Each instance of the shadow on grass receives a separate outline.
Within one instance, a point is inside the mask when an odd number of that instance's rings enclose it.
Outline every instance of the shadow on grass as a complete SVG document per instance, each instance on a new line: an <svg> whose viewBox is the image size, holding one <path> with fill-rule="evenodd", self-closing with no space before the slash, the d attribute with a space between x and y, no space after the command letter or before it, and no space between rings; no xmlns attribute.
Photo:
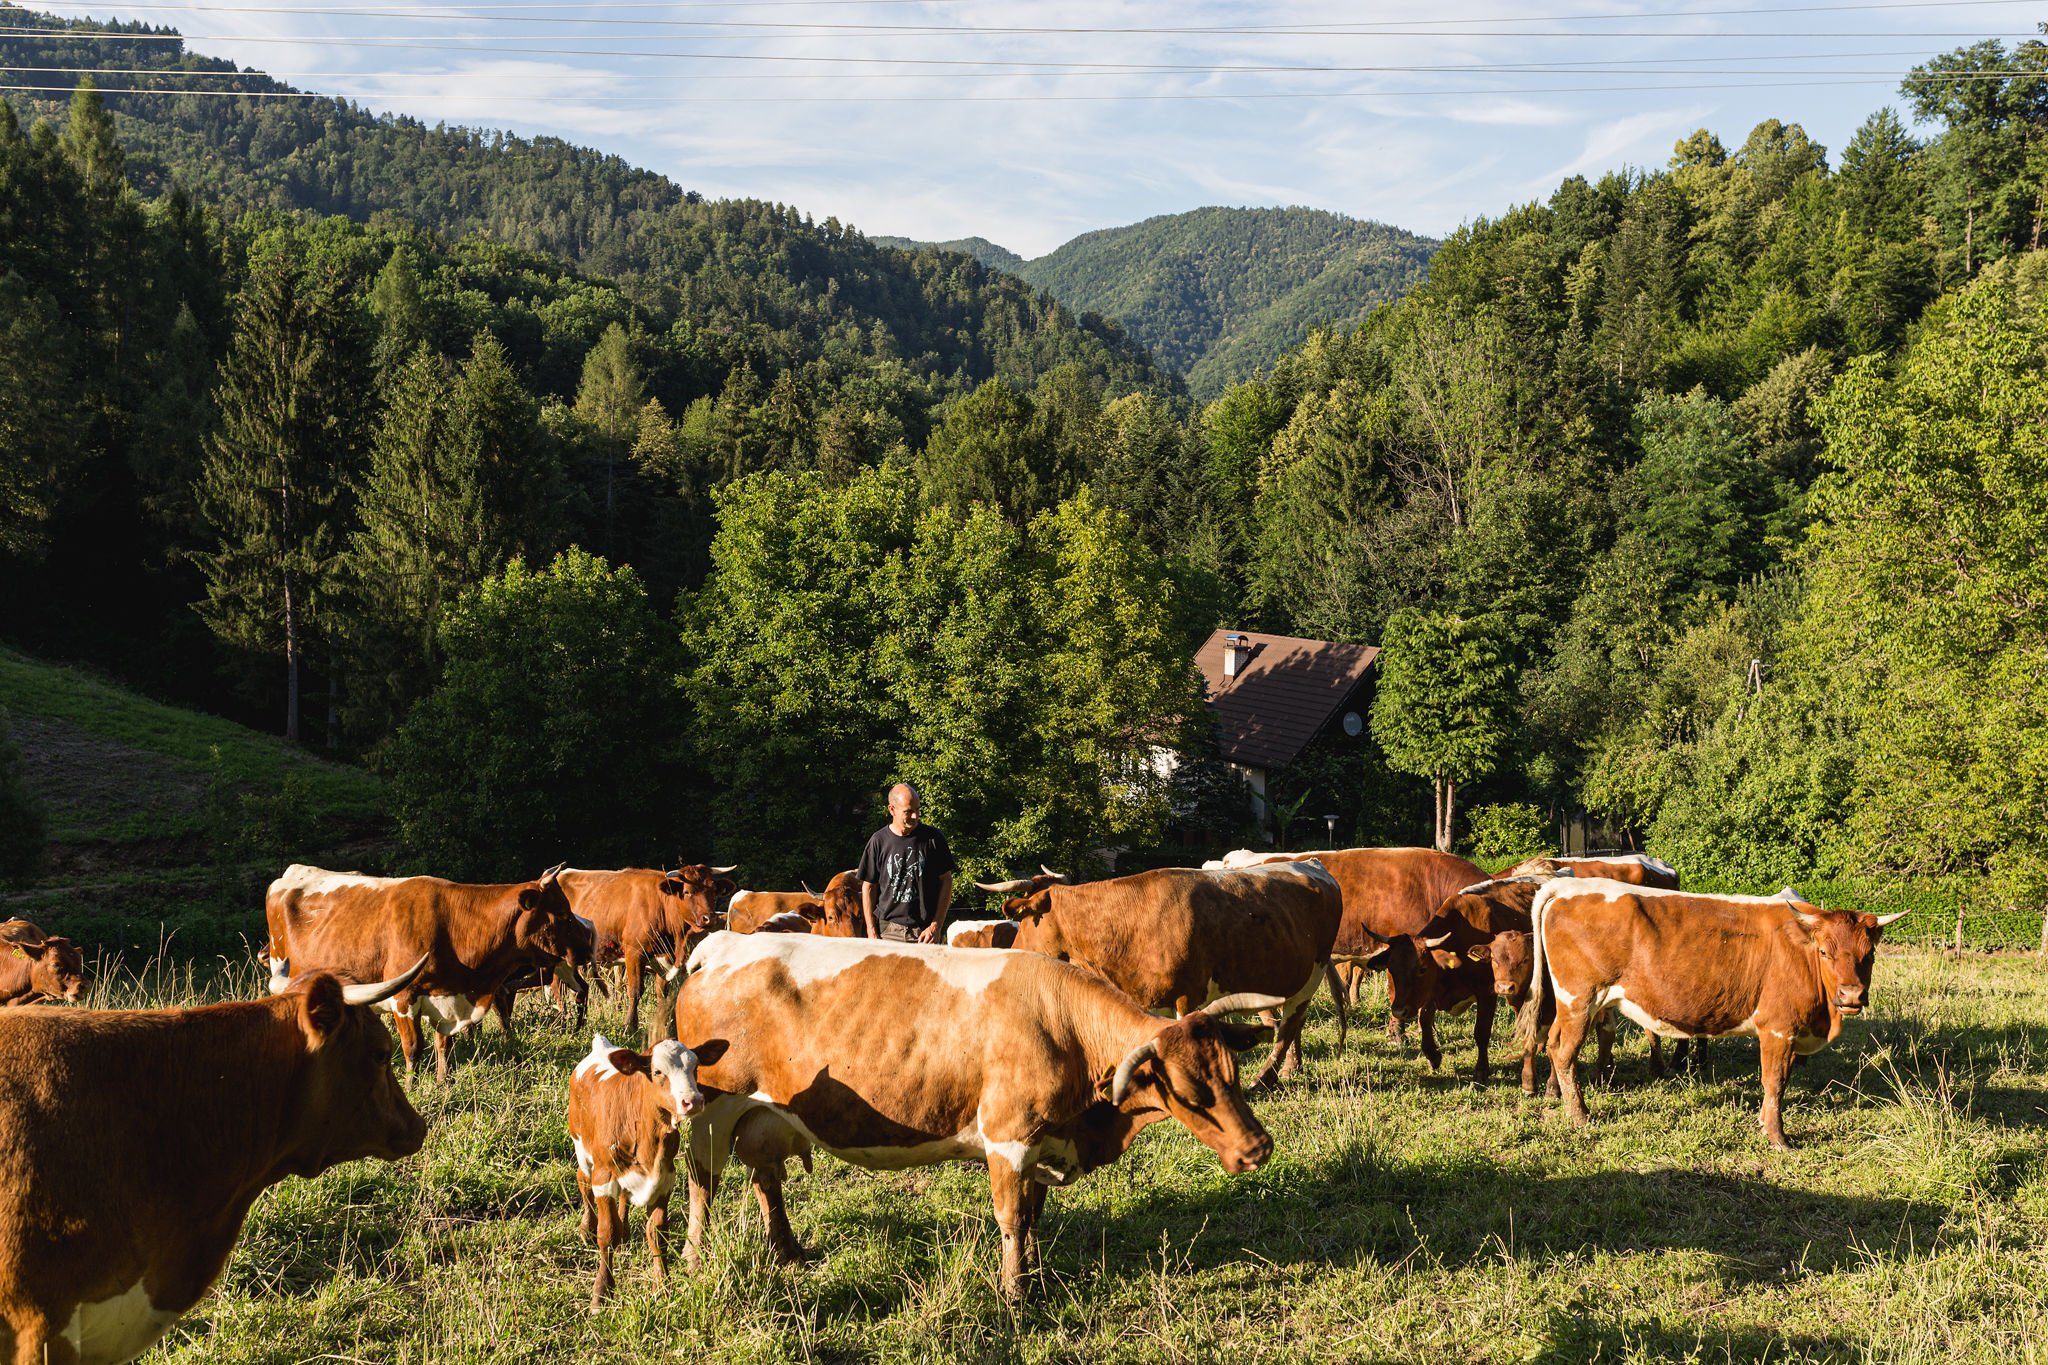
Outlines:
<svg viewBox="0 0 2048 1365"><path fill-rule="evenodd" d="M1860 1361L1866 1357L1866 1345L1844 1335L1781 1334L1762 1329L1715 1330L1679 1319L1649 1318L1618 1322L1605 1318L1599 1310L1575 1303L1552 1311L1542 1335L1543 1345L1531 1359L1532 1365L1578 1365L1582 1362L1641 1359L1689 1361L1707 1365L1717 1362L1769 1362L1780 1365L1802 1362Z"/></svg>

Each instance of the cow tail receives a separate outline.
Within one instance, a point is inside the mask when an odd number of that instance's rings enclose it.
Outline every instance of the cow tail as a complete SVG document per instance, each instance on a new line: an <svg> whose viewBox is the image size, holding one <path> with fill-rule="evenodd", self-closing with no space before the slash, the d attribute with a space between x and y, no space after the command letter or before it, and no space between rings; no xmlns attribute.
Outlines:
<svg viewBox="0 0 2048 1365"><path fill-rule="evenodd" d="M1525 1053L1536 1044L1543 1004L1551 989L1544 952L1544 917L1548 899L1540 890L1531 908L1532 948L1532 972L1529 992L1517 1015L1514 1039L1515 1046Z"/></svg>
<svg viewBox="0 0 2048 1365"><path fill-rule="evenodd" d="M1343 1050L1348 1033L1348 1009L1347 994L1335 963L1326 960L1323 966L1324 979L1337 1015L1339 1028L1338 1049Z"/></svg>

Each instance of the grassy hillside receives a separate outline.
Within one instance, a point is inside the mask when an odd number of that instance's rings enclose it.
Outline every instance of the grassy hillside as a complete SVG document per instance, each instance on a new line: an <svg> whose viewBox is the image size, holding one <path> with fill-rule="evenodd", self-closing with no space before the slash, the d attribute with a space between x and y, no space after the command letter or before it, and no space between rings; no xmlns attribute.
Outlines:
<svg viewBox="0 0 2048 1365"><path fill-rule="evenodd" d="M528 1006L516 1048L493 1029L462 1045L452 1085L409 1083L431 1130L422 1154L392 1166L364 1161L263 1196L217 1289L143 1361L245 1365L312 1358L389 1362L868 1361L1457 1361L1552 1365L1581 1361L1994 1362L2037 1359L2048 1319L2039 1287L2048 1273L2048 1013L2035 960L1887 950L1876 966L1874 1008L1792 1078L1785 1117L1796 1151L1774 1154L1757 1133L1755 1047L1741 1040L1714 1044L1703 1075L1651 1080L1640 1033L1625 1031L1617 1083L1592 1090L1593 1127L1574 1131L1550 1101L1524 1098L1510 1080L1469 1088L1470 1022L1446 1021L1447 1075L1391 1050L1370 1016L1339 1055L1326 1005L1314 1007L1306 1076L1253 1103L1276 1140L1275 1158L1254 1175L1228 1177L1205 1148L1171 1121L1144 1133L1123 1161L1050 1195L1042 1232L1046 1268L1033 1302L1013 1310L995 1290L999 1247L984 1173L962 1164L876 1175L818 1156L814 1175L790 1167L794 1230L821 1259L797 1270L768 1262L745 1181L729 1168L712 1205L703 1272L682 1270L683 1191L671 1206L672 1284L654 1286L635 1216L608 1311L586 1315L595 1254L579 1242L563 1090L588 1041ZM122 983L99 1003L192 999L190 982ZM620 1003L594 1000L592 1026L620 1039Z"/></svg>
<svg viewBox="0 0 2048 1365"><path fill-rule="evenodd" d="M159 703L86 673L0 648L0 707L24 756L31 788L49 811L53 846L50 874L32 889L0 898L0 916L21 915L108 953L148 950L173 930L186 950L204 953L231 950L262 931L261 886L293 858L355 858L377 847L385 828L380 781L362 770L319 760L298 747L219 718Z"/></svg>

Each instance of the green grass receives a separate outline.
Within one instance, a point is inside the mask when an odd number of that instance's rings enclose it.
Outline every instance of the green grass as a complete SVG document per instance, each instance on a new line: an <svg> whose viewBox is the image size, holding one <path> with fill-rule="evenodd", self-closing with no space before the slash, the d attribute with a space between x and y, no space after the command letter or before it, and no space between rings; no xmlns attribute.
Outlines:
<svg viewBox="0 0 2048 1365"><path fill-rule="evenodd" d="M219 819L207 807L223 791L264 795L294 789L317 821L363 824L381 820L380 782L365 771L318 759L296 745L219 718L151 700L85 672L0 648L0 706L11 712L11 727L29 762L31 784L51 809L53 839L57 844L124 843L205 836Z"/></svg>
<svg viewBox="0 0 2048 1365"><path fill-rule="evenodd" d="M432 1129L422 1154L396 1165L361 1163L280 1186L260 1200L220 1287L146 1361L187 1362L1000 1361L2038 1361L2048 1356L2048 1003L2037 958L1887 950L1876 968L1876 1006L1793 1078L1785 1121L1797 1151L1772 1153L1758 1133L1754 1044L1717 1042L1703 1075L1652 1082L1639 1036L1626 1030L1618 1085L1590 1091L1595 1125L1581 1132L1502 1076L1482 1092L1392 1050L1371 1019L1333 1056L1334 1022L1317 1006L1306 1078L1256 1102L1278 1152L1258 1174L1231 1178L1177 1125L1152 1128L1122 1162L1051 1196L1043 1229L1047 1269L1029 1306L1012 1310L997 1293L997 1248L984 1173L957 1166L875 1175L826 1159L790 1184L796 1230L824 1259L798 1271L766 1261L750 1195L730 1169L715 1201L705 1271L678 1279L656 1292L633 1228L614 1306L595 1320L584 1313L595 1255L577 1241L574 1189L562 1116L567 1073L588 1043L528 1005L517 1049L491 1031L468 1045L446 1091L425 1075L410 1086ZM201 983L192 969L101 988L100 1003L194 998ZM1447 1062L1469 1074L1470 1032L1457 1020L1445 1030ZM622 1035L615 1009L591 1021Z"/></svg>

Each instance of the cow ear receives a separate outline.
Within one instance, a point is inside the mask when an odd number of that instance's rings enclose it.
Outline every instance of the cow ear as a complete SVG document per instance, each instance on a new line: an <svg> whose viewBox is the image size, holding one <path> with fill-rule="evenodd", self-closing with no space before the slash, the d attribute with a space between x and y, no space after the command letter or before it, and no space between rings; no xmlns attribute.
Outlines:
<svg viewBox="0 0 2048 1365"><path fill-rule="evenodd" d="M721 877L713 880L712 887L715 894L729 896L737 890L737 884L732 879Z"/></svg>
<svg viewBox="0 0 2048 1365"><path fill-rule="evenodd" d="M675 897L683 897L687 891L686 884L673 877L664 877L659 886L659 891L663 894Z"/></svg>
<svg viewBox="0 0 2048 1365"><path fill-rule="evenodd" d="M1467 948L1465 955L1470 961L1477 963L1488 961L1491 955L1490 944L1480 944Z"/></svg>
<svg viewBox="0 0 2048 1365"><path fill-rule="evenodd" d="M307 1041L308 1051L317 1051L340 1029L349 1007L344 1002L342 984L333 975L324 972L313 975L306 983L299 998L299 1024Z"/></svg>
<svg viewBox="0 0 2048 1365"><path fill-rule="evenodd" d="M1446 950L1435 949L1430 954L1440 969L1448 971L1459 967L1461 959L1457 953Z"/></svg>
<svg viewBox="0 0 2048 1365"><path fill-rule="evenodd" d="M625 1074L648 1071L647 1059L639 1054L627 1049L618 1049L611 1052L606 1059L615 1070Z"/></svg>
<svg viewBox="0 0 2048 1365"><path fill-rule="evenodd" d="M825 917L825 909L823 905L817 902L806 901L798 907L798 913L805 919L815 921L822 921Z"/></svg>
<svg viewBox="0 0 2048 1365"><path fill-rule="evenodd" d="M539 907L541 896L541 889L536 886L528 886L521 889L518 895L518 904L524 909L531 910Z"/></svg>
<svg viewBox="0 0 2048 1365"><path fill-rule="evenodd" d="M1271 1039L1273 1031L1263 1026L1230 1020L1217 1020L1217 1027L1225 1046L1234 1052L1241 1052L1259 1045Z"/></svg>
<svg viewBox="0 0 2048 1365"><path fill-rule="evenodd" d="M725 1055L730 1045L729 1041L724 1039L711 1039L696 1045L690 1049L697 1057L700 1065L713 1065Z"/></svg>

